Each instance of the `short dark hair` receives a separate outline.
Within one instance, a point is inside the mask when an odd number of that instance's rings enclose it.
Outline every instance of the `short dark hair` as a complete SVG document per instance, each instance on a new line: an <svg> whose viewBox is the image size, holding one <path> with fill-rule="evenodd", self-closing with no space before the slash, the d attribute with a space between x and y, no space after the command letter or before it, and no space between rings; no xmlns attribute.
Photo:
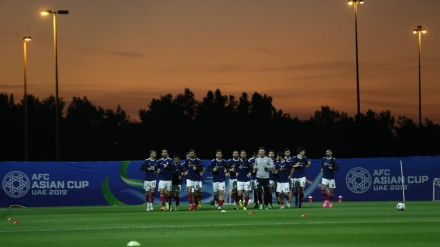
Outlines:
<svg viewBox="0 0 440 247"><path fill-rule="evenodd" d="M301 146L297 148L297 153L301 153L299 152L305 151L305 148Z"/></svg>

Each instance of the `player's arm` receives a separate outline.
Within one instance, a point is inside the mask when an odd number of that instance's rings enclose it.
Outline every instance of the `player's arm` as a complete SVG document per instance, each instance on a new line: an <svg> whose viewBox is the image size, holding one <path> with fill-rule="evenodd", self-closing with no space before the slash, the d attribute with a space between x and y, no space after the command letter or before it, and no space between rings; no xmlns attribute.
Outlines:
<svg viewBox="0 0 440 247"><path fill-rule="evenodd" d="M293 177L294 171L295 170L292 166L291 169L290 173L288 177L290 179Z"/></svg>
<svg viewBox="0 0 440 247"><path fill-rule="evenodd" d="M270 158L267 166L267 167L269 170L273 170L275 167L274 161L271 159Z"/></svg>
<svg viewBox="0 0 440 247"><path fill-rule="evenodd" d="M306 164L307 162L306 168L309 168L311 164L311 160L310 160L306 157L305 156L306 160Z"/></svg>
<svg viewBox="0 0 440 247"><path fill-rule="evenodd" d="M156 167L156 165L149 165L151 164L147 165L147 170L150 171L154 171Z"/></svg>
<svg viewBox="0 0 440 247"><path fill-rule="evenodd" d="M214 166L214 162L216 161L212 160L209 164L207 170L210 172L215 172L216 171L216 167Z"/></svg>
<svg viewBox="0 0 440 247"><path fill-rule="evenodd" d="M199 160L199 161L196 167L197 167L197 170L202 177L203 175L206 170L206 169L203 163Z"/></svg>
<svg viewBox="0 0 440 247"><path fill-rule="evenodd" d="M235 172L235 164L232 160L231 163L227 165L228 169L228 172Z"/></svg>

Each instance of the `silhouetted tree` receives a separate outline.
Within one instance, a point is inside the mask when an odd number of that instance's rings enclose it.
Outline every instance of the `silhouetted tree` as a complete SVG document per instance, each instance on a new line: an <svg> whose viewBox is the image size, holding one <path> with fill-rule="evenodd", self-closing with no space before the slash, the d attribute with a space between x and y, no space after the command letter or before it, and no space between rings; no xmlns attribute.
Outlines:
<svg viewBox="0 0 440 247"><path fill-rule="evenodd" d="M272 97L254 92L250 99L247 93L243 92L238 99L231 95L223 95L219 89L208 91L202 101L197 101L193 92L186 87L182 93L175 96L168 94L152 100L146 108L139 111L140 122L131 120L124 110L118 105L115 111L96 106L85 97L74 97L63 115L65 102L61 99L59 108L62 146L61 155L62 160L134 160L147 158L149 149L159 150L166 146L172 154L177 153L183 158L189 148L194 147L199 157L205 159L213 158L216 149L222 149L225 154L225 158L229 158L234 149L244 149L251 153L261 146L278 151L289 148L295 153L297 146L306 146L308 158L321 157L327 147L333 148L338 157L412 156L435 155L440 154L440 126L427 119L421 127L405 116L399 116L397 122L389 110L377 113L370 109L354 118L343 112L339 112L324 105L308 119L301 120L275 108L272 103ZM28 95L29 155L30 160L55 160L55 99L52 95L41 101L32 95ZM24 114L23 99L16 105L13 95L0 94L1 160L24 160Z"/></svg>

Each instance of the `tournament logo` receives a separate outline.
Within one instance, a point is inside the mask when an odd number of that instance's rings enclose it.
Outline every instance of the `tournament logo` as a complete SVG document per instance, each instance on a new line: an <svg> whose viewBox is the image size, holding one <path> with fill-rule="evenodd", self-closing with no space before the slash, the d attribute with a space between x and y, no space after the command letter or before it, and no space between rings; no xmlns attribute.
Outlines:
<svg viewBox="0 0 440 247"><path fill-rule="evenodd" d="M5 175L5 176L2 183L3 189L8 196L15 198L19 198L25 195L28 191L30 187L30 181L26 174L22 172L18 171L12 171Z"/></svg>
<svg viewBox="0 0 440 247"><path fill-rule="evenodd" d="M372 183L372 179L370 173L365 169L361 167L355 167L348 172L346 176L346 184L349 189L354 193L359 194L366 192L370 187Z"/></svg>

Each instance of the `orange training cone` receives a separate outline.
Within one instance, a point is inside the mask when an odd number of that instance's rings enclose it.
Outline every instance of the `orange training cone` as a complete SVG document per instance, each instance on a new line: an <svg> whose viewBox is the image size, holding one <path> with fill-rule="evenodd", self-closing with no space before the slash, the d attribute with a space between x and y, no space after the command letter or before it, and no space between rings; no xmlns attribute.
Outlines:
<svg viewBox="0 0 440 247"><path fill-rule="evenodd" d="M339 195L338 200L339 203L341 203L343 198L342 195Z"/></svg>
<svg viewBox="0 0 440 247"><path fill-rule="evenodd" d="M313 202L313 197L310 195L308 198L308 202L310 203Z"/></svg>

